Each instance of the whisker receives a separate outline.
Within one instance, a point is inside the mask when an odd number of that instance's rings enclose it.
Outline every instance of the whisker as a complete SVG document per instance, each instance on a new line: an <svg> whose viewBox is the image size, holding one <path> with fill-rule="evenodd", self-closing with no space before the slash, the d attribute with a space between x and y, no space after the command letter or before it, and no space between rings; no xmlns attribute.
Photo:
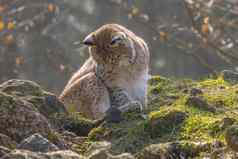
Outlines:
<svg viewBox="0 0 238 159"><path fill-rule="evenodd" d="M76 41L72 43L74 44L72 45L84 45L82 41Z"/></svg>

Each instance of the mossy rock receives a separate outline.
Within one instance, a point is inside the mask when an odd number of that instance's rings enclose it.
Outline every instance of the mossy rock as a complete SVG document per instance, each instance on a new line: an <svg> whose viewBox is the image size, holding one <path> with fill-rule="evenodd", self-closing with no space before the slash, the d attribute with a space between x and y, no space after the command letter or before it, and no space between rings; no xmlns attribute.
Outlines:
<svg viewBox="0 0 238 159"><path fill-rule="evenodd" d="M11 138L4 134L0 134L0 146L2 146L10 149L14 149L16 147L17 143L11 139Z"/></svg>
<svg viewBox="0 0 238 159"><path fill-rule="evenodd" d="M56 127L60 127L67 131L72 132L79 136L88 136L89 132L95 127L98 126L97 122L99 121L94 121L83 117L80 113L76 112L75 113L63 114L56 114L54 118L55 122L55 125L59 125Z"/></svg>
<svg viewBox="0 0 238 159"><path fill-rule="evenodd" d="M217 121L213 124L213 128L211 130L210 134L214 136L218 135L219 134L223 134L226 130L227 128L231 126L235 123L238 122L233 118L226 117L222 119Z"/></svg>
<svg viewBox="0 0 238 159"><path fill-rule="evenodd" d="M45 91L44 96L27 96L20 98L26 100L28 102L33 104L35 108L37 108L41 114L42 114L49 119L55 118L54 117L54 115L57 114L68 114L63 104L63 103L60 102L56 96L50 93L46 92Z"/></svg>
<svg viewBox="0 0 238 159"><path fill-rule="evenodd" d="M86 153L85 152L85 156L89 159L136 159L132 155L128 153L124 153L119 155L112 155L110 152L111 144L107 142L103 141L105 142L95 142L90 145Z"/></svg>
<svg viewBox="0 0 238 159"><path fill-rule="evenodd" d="M2 146L0 146L0 158L1 158L7 154L8 154L12 151L6 147Z"/></svg>
<svg viewBox="0 0 238 159"><path fill-rule="evenodd" d="M233 151L238 152L238 125L233 125L228 128L227 129L225 135L225 139L228 147L232 149Z"/></svg>
<svg viewBox="0 0 238 159"><path fill-rule="evenodd" d="M90 140L99 141L105 137L103 136L107 136L106 135L105 133L108 131L104 128L102 127L99 127L92 129L88 135L89 139Z"/></svg>
<svg viewBox="0 0 238 159"><path fill-rule="evenodd" d="M34 107L39 110L39 112L49 119L52 116L56 113L66 113L66 110L64 106L58 99L55 95L44 90L37 84L34 82L26 80L25 80L14 79L7 81L0 85L0 91L12 96L12 97L21 99L30 103L33 104Z"/></svg>
<svg viewBox="0 0 238 159"><path fill-rule="evenodd" d="M89 137L89 141L93 142L98 141L107 141L111 143L112 145L111 151L117 154L123 153L126 152L135 153L141 149L147 144L151 142L151 138L149 133L146 129L147 125L146 121L142 118L138 117L138 113L131 113L124 116L124 120L119 123L115 123L105 122L103 123L99 126L91 130L88 136Z"/></svg>
<svg viewBox="0 0 238 159"><path fill-rule="evenodd" d="M45 153L34 152L25 150L15 150L1 158L4 159L25 159L26 157L30 159L62 159L84 159L86 158L72 151L68 150L57 151Z"/></svg>
<svg viewBox="0 0 238 159"><path fill-rule="evenodd" d="M186 102L185 104L189 106L196 107L194 108L200 109L206 111L212 112L214 113L216 112L216 108L207 103L205 100L200 97L197 97L191 96L189 97L188 97Z"/></svg>
<svg viewBox="0 0 238 159"><path fill-rule="evenodd" d="M203 152L207 152L211 151L211 144L209 143L197 143L189 141L178 141L176 142L172 142L157 144L153 144L146 147L143 150L136 154L137 159L175 159L194 158L199 157L199 154Z"/></svg>
<svg viewBox="0 0 238 159"><path fill-rule="evenodd" d="M11 138L17 142L19 142L23 139L33 134L38 132L39 133L46 135L51 131L51 127L48 121L44 116L40 114L36 108L30 103L13 97L13 96L0 92L0 133L5 134L6 134Z"/></svg>
<svg viewBox="0 0 238 159"><path fill-rule="evenodd" d="M148 80L148 84L151 86L153 86L154 84L154 86L159 84L163 82L167 82L171 81L167 78L160 76L153 76Z"/></svg>
<svg viewBox="0 0 238 159"><path fill-rule="evenodd" d="M22 96L29 96L27 95L36 96L41 96L45 93L43 89L37 84L34 82L26 80L13 79L5 82L0 85L0 91L4 92L11 95Z"/></svg>
<svg viewBox="0 0 238 159"><path fill-rule="evenodd" d="M173 109L163 109L165 110L155 111L151 112L149 115L149 130L152 137L157 137L162 136L162 135L171 133L172 131L176 132L177 130L181 128L181 124L183 123L186 118L187 114L184 112L179 110Z"/></svg>
<svg viewBox="0 0 238 159"><path fill-rule="evenodd" d="M149 86L148 87L148 106L150 110L150 111L157 110L158 110L158 108L164 105L171 105L182 96L184 95L184 92L188 91L194 85L195 85L193 81L189 80L175 80L169 79L159 76L152 76L150 80L148 82Z"/></svg>
<svg viewBox="0 0 238 159"><path fill-rule="evenodd" d="M225 70L223 71L222 71L221 75L225 81L227 81L232 84L237 84L238 82L238 72L237 72L230 70Z"/></svg>
<svg viewBox="0 0 238 159"><path fill-rule="evenodd" d="M149 86L150 86L149 93L152 94L156 95L162 92L162 91L165 87L167 85L170 83L171 83L170 80L160 76L154 76L150 78L148 82Z"/></svg>

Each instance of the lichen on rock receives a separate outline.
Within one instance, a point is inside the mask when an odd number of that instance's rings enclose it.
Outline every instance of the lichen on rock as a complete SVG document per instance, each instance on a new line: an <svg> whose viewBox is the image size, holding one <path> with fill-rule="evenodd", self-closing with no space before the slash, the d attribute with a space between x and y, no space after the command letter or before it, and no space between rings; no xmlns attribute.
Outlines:
<svg viewBox="0 0 238 159"><path fill-rule="evenodd" d="M5 93L11 96L21 99L30 103L42 114L46 117L49 118L56 113L66 113L66 110L63 105L57 98L55 95L42 89L39 85L34 82L26 80L22 80L15 79L7 81L0 85L0 91Z"/></svg>
<svg viewBox="0 0 238 159"><path fill-rule="evenodd" d="M5 134L6 134L14 140L14 141L19 142L30 135L38 132L39 133L46 135L51 131L51 127L49 123L45 117L39 113L35 107L30 103L26 101L19 99L5 93L1 92L0 93L0 133Z"/></svg>
<svg viewBox="0 0 238 159"><path fill-rule="evenodd" d="M50 159L48 158L55 159L85 159L84 157L72 151L67 150L65 151L59 151L44 153L38 153L30 151L24 150L16 150L8 154L1 158L4 159L25 159L26 155L28 159Z"/></svg>

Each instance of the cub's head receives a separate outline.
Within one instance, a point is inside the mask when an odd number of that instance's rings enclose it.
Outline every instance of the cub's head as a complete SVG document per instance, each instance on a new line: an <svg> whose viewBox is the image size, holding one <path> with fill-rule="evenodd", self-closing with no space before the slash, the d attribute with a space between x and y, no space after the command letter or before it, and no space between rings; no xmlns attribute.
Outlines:
<svg viewBox="0 0 238 159"><path fill-rule="evenodd" d="M91 33L85 38L83 42L84 44L89 46L91 56L93 57L96 62L104 64L125 65L127 65L133 62L136 56L136 53L135 44L137 36L133 33L124 27L117 24L106 24L101 27L95 31Z"/></svg>

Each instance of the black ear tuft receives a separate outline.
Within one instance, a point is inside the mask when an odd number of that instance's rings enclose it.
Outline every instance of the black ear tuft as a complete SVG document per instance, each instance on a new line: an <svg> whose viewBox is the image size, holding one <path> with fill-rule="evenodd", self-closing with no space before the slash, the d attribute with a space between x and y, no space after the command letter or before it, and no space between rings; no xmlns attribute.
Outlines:
<svg viewBox="0 0 238 159"><path fill-rule="evenodd" d="M122 37L118 36L116 36L112 38L110 45L114 45L118 42L122 40Z"/></svg>

